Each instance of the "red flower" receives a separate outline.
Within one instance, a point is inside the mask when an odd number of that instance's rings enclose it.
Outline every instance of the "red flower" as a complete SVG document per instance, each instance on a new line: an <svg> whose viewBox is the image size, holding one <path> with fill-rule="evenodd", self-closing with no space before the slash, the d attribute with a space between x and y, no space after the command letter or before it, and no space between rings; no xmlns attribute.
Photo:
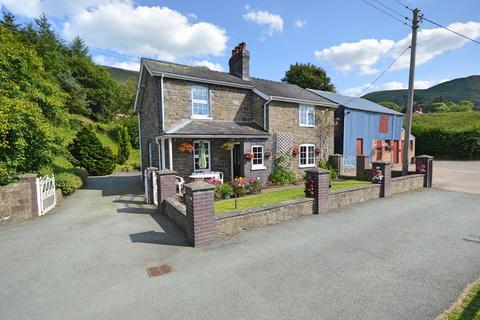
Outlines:
<svg viewBox="0 0 480 320"><path fill-rule="evenodd" d="M251 161L254 157L253 153L251 152L249 152L244 155L246 160Z"/></svg>
<svg viewBox="0 0 480 320"><path fill-rule="evenodd" d="M295 156L299 154L299 149L300 148L296 147L292 149L292 154Z"/></svg>
<svg viewBox="0 0 480 320"><path fill-rule="evenodd" d="M320 147L315 147L315 153L318 154L319 154L321 150Z"/></svg>

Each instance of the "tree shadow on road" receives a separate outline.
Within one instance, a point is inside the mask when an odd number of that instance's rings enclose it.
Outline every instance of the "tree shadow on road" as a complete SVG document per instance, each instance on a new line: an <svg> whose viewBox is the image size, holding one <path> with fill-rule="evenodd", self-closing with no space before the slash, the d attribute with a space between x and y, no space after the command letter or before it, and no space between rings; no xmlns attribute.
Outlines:
<svg viewBox="0 0 480 320"><path fill-rule="evenodd" d="M85 184L81 189L92 190L101 190L103 196L127 195L142 196L144 195L144 189L140 174L141 173L135 174L128 173L130 174L120 174L105 176L88 177Z"/></svg>

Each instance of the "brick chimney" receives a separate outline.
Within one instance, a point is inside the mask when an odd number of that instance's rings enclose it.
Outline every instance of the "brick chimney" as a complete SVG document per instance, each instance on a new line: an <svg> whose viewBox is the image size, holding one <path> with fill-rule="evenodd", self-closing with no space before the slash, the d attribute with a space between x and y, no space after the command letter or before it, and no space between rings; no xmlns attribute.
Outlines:
<svg viewBox="0 0 480 320"><path fill-rule="evenodd" d="M250 54L247 48L247 44L244 42L242 42L233 49L231 58L229 60L229 66L230 74L234 75L241 78L245 80L249 80L249 66Z"/></svg>

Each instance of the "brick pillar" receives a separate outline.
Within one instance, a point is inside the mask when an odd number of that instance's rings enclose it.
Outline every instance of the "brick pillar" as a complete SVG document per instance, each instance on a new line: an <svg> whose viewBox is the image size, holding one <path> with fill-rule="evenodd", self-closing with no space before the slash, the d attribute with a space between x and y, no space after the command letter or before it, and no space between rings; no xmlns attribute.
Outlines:
<svg viewBox="0 0 480 320"><path fill-rule="evenodd" d="M330 171L319 168L315 168L306 171L306 179L312 179L314 184L314 195L313 214L317 214L324 213L328 211L329 205L329 187Z"/></svg>
<svg viewBox="0 0 480 320"><path fill-rule="evenodd" d="M157 175L157 183L158 203L158 207L160 212L162 212L164 205L164 201L168 198L176 198L176 184L175 186L176 178L175 180L176 171L171 170L167 169L157 171L152 173Z"/></svg>
<svg viewBox="0 0 480 320"><path fill-rule="evenodd" d="M334 154L329 156L329 160L333 166L336 170L338 174L338 175L342 175L343 171L343 156L340 154Z"/></svg>
<svg viewBox="0 0 480 320"><path fill-rule="evenodd" d="M392 196L392 192L391 179L392 175L391 170L392 166L390 162L386 161L376 161L372 163L372 170L375 169L380 170L383 174L383 178L381 184L380 197L386 197L384 198L390 197Z"/></svg>
<svg viewBox="0 0 480 320"><path fill-rule="evenodd" d="M366 172L366 171L369 167L369 156L367 155L358 155L356 158L356 176L358 180L366 180L369 178L367 173Z"/></svg>
<svg viewBox="0 0 480 320"><path fill-rule="evenodd" d="M186 233L189 240L190 240L194 247L205 245L216 239L216 219L214 211L214 186L202 181L198 182L193 182L185 185L186 213Z"/></svg>
<svg viewBox="0 0 480 320"><path fill-rule="evenodd" d="M149 167L144 170L146 170L146 174L145 181L144 180L146 190L145 191L146 199L146 203L151 204L153 203L153 194L152 175L153 173L159 169L156 167Z"/></svg>
<svg viewBox="0 0 480 320"><path fill-rule="evenodd" d="M433 174L433 157L428 155L420 155L422 156L418 156L415 158L416 168L416 173L420 173L424 174L424 187L427 188L431 188L432 186Z"/></svg>
<svg viewBox="0 0 480 320"><path fill-rule="evenodd" d="M31 191L31 218L39 216L40 212L39 201L40 201L39 197L40 197L39 191L37 188L37 175L33 174L23 174L18 177L20 182L22 182L28 185Z"/></svg>

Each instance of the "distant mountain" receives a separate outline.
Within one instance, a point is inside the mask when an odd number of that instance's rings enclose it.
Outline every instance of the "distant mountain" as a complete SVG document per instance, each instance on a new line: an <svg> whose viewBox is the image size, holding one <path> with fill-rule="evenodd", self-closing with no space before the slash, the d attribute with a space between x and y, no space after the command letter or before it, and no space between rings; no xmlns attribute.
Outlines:
<svg viewBox="0 0 480 320"><path fill-rule="evenodd" d="M427 89L416 89L414 98L415 102L420 102L429 103L437 98L442 98L448 101L458 102L462 100L471 100L475 105L476 110L480 110L480 75L475 75L464 78L460 78L444 82ZM383 101L393 102L399 105L406 105L407 95L407 90L388 90L369 93L362 97L375 102L385 102Z"/></svg>
<svg viewBox="0 0 480 320"><path fill-rule="evenodd" d="M114 80L120 83L124 83L125 82L130 78L137 78L138 76L138 72L136 71L129 70L108 66L103 66L111 75Z"/></svg>

